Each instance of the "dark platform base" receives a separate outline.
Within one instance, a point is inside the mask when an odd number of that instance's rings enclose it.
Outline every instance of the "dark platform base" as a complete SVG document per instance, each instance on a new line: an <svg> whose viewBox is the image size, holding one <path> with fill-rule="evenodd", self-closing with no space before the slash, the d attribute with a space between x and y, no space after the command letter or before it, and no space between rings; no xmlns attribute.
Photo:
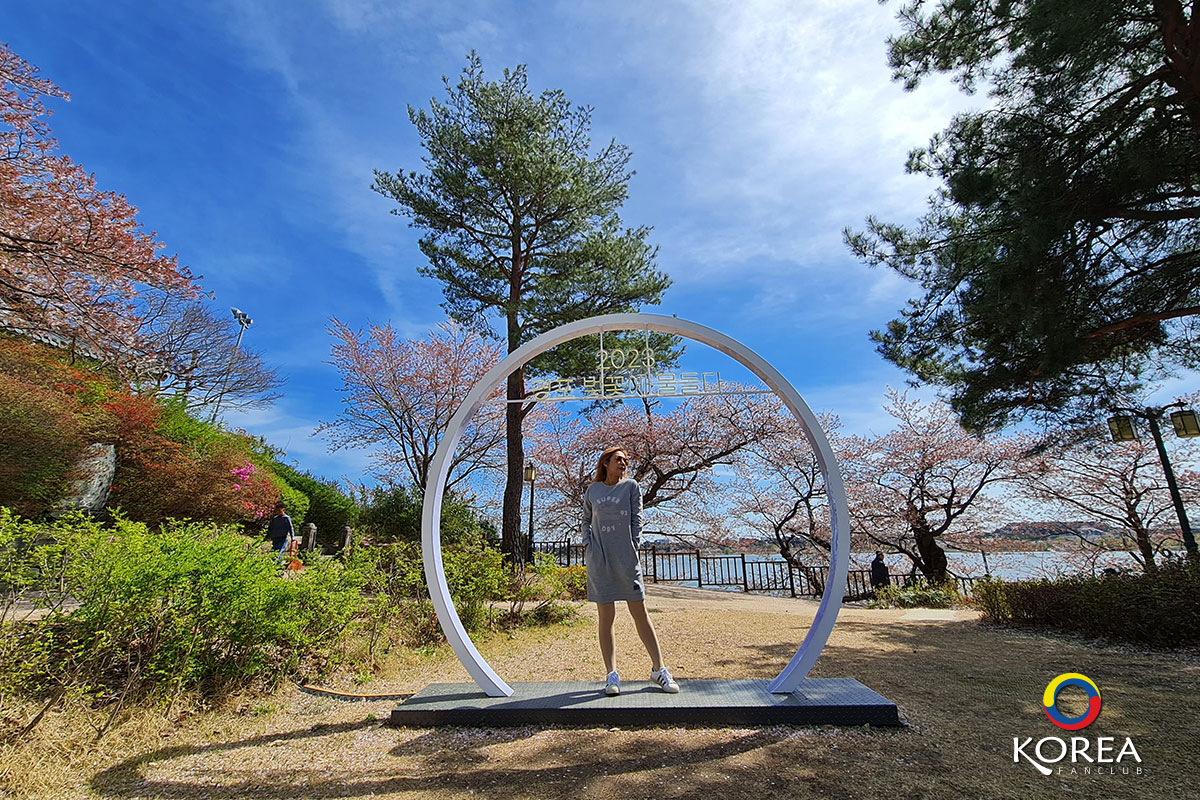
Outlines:
<svg viewBox="0 0 1200 800"><path fill-rule="evenodd" d="M476 684L431 684L392 711L390 723L396 726L432 727L439 726L502 727L532 724L621 725L702 724L717 726L774 724L900 726L896 705L854 679L837 679L806 679L795 693L780 695L767 692L768 680L680 680L681 693L667 694L648 682L623 682L620 696L606 697L601 682L538 682L513 684L512 697L487 697Z"/></svg>

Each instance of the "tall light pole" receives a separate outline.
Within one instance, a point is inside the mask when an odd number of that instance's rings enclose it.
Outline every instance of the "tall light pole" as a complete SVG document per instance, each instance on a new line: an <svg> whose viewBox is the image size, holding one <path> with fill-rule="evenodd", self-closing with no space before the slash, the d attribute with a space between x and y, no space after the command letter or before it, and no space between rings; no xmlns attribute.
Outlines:
<svg viewBox="0 0 1200 800"><path fill-rule="evenodd" d="M1108 422L1114 441L1128 441L1138 438L1131 416L1147 421L1154 440L1180 525L1186 550L1190 558L1200 558L1200 550L1192 533L1174 473L1171 467L1160 429L1159 421L1164 412L1172 408L1179 409L1170 415L1173 426L1178 436L1187 438L1200 436L1200 425L1194 410L1183 408L1186 404L1180 401L1160 407L1147 407L1141 410L1130 408L1115 408L1111 410L1122 413L1109 418Z"/></svg>
<svg viewBox="0 0 1200 800"><path fill-rule="evenodd" d="M525 559L527 563L532 563L534 559L534 552L533 548L534 536L533 517L534 519L534 485L536 477L536 470L531 461L527 463L524 472L524 477L530 486L528 537L527 536Z"/></svg>
<svg viewBox="0 0 1200 800"><path fill-rule="evenodd" d="M238 323L240 327L231 356L223 377L215 406L209 422L215 424L229 377L239 349L244 332L252 323L252 319L238 308L230 307L234 318Z"/></svg>

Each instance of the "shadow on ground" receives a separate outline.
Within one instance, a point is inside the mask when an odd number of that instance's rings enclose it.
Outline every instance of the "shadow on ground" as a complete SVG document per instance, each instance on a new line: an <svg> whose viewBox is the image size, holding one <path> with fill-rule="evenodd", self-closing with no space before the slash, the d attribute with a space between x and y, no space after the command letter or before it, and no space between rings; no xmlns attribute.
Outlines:
<svg viewBox="0 0 1200 800"><path fill-rule="evenodd" d="M902 730L773 726L759 730L690 727L609 729L564 727L391 729L372 719L312 727L230 741L166 747L133 756L95 775L89 785L101 796L116 798L248 798L484 795L501 798L699 798L751 796L761 800L800 796L918 798L994 797L1027 800L1073 792L1116 798L1178 795L1200 766L1194 743L1200 740L1200 720L1181 712L1180 702L1200 693L1200 662L1190 655L1138 651L986 626L974 621L921 621L913 623L850 616L840 620L812 676L853 677L897 703L909 727ZM1048 681L1062 672L1083 672L1101 686L1104 708L1087 735L1135 738L1146 773L1138 778L1042 778L1031 766L1012 761L1012 738L1053 736L1061 733L1046 718L1039 701ZM715 636L712 652L696 655L696 670L687 677L772 677L792 655L796 645L764 642L731 620ZM341 755L337 766L312 767L311 754L316 751ZM587 632L580 632L577 651L591 645Z"/></svg>

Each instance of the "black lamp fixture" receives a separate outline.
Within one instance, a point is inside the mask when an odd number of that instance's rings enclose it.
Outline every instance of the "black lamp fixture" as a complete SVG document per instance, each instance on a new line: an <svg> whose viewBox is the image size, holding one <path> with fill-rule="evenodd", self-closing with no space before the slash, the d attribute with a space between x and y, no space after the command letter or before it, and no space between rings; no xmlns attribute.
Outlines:
<svg viewBox="0 0 1200 800"><path fill-rule="evenodd" d="M1170 414L1170 418L1175 431L1176 435L1182 438L1190 438L1200 436L1200 421L1198 421L1196 412L1191 409L1181 409Z"/></svg>
<svg viewBox="0 0 1200 800"><path fill-rule="evenodd" d="M525 561L532 564L534 560L534 485L536 477L536 470L532 462L527 462L524 471L524 478L530 485L529 515L528 532L526 543Z"/></svg>
<svg viewBox="0 0 1200 800"><path fill-rule="evenodd" d="M1137 432L1133 422L1133 417L1126 415L1114 415L1107 420L1113 442L1135 441L1138 437Z"/></svg>
<svg viewBox="0 0 1200 800"><path fill-rule="evenodd" d="M1107 420L1114 442L1124 442L1138 439L1133 421L1135 417L1145 422L1154 440L1179 523L1186 551L1191 558L1200 559L1200 549L1191 530L1184 505L1162 436L1160 418L1171 408L1177 409L1169 414L1170 419L1177 436L1188 438L1200 436L1200 423L1194 410L1187 408L1182 400L1161 407L1129 408L1112 408L1116 414Z"/></svg>
<svg viewBox="0 0 1200 800"><path fill-rule="evenodd" d="M228 380L238 353L243 336L247 327L251 325L253 321L246 313L235 307L230 307L233 317L240 327L232 352L230 359L222 379L221 386L210 420L210 424L215 424L219 413Z"/></svg>

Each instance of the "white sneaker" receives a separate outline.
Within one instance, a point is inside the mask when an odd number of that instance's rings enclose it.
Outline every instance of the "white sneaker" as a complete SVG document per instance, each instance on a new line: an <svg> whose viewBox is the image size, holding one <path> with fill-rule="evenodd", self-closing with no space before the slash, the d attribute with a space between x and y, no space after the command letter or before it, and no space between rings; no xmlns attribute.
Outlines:
<svg viewBox="0 0 1200 800"><path fill-rule="evenodd" d="M606 676L606 685L604 691L607 696L615 696L620 694L620 680L618 672L614 670Z"/></svg>
<svg viewBox="0 0 1200 800"><path fill-rule="evenodd" d="M661 687L664 692L671 693L678 693L680 688L671 675L668 669L665 666L657 670L652 670L651 675L651 680L655 682Z"/></svg>

